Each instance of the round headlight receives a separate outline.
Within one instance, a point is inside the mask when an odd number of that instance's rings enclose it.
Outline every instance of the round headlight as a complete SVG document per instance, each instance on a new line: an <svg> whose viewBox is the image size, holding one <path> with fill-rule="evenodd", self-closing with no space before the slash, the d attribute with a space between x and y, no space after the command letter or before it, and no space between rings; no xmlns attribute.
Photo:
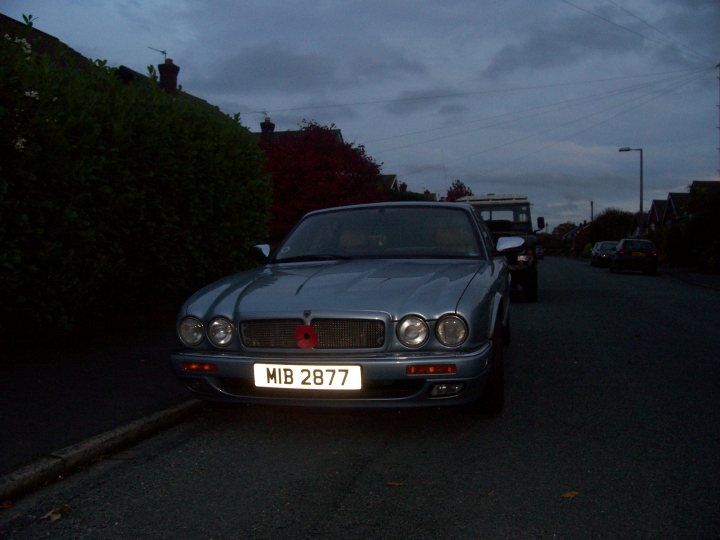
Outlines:
<svg viewBox="0 0 720 540"><path fill-rule="evenodd" d="M198 345L203 341L204 335L202 322L198 319L194 317L186 317L180 321L178 328L178 335L182 343L187 346L193 347Z"/></svg>
<svg viewBox="0 0 720 540"><path fill-rule="evenodd" d="M406 346L412 348L416 348L421 346L427 341L429 333L427 324L421 317L415 316L407 316L398 324L397 331L397 336L401 343Z"/></svg>
<svg viewBox="0 0 720 540"><path fill-rule="evenodd" d="M229 344L233 337L234 332L232 323L228 320L224 318L217 318L212 320L208 326L208 338L213 345L217 347L225 347Z"/></svg>
<svg viewBox="0 0 720 540"><path fill-rule="evenodd" d="M447 315L440 318L436 325L436 335L439 341L444 345L450 347L456 347L462 344L467 337L468 333L467 325L463 319L455 315Z"/></svg>

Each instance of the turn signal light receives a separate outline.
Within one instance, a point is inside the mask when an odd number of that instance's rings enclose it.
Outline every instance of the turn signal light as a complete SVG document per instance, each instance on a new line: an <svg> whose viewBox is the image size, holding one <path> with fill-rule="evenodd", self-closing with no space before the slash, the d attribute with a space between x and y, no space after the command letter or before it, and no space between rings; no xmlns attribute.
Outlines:
<svg viewBox="0 0 720 540"><path fill-rule="evenodd" d="M432 365L410 365L406 367L406 375L425 375L448 374L457 374L457 369L455 364L434 364Z"/></svg>
<svg viewBox="0 0 720 540"><path fill-rule="evenodd" d="M181 366L182 370L185 371L191 372L212 373L217 372L219 368L216 364L210 363L202 363L188 362L184 362Z"/></svg>

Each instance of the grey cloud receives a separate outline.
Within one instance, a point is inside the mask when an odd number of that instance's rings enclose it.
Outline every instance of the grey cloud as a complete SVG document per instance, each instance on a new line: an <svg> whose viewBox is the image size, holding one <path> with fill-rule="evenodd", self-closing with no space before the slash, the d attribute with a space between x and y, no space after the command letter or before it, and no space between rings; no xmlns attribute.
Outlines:
<svg viewBox="0 0 720 540"><path fill-rule="evenodd" d="M385 106L385 110L389 113L398 116L405 116L424 111L434 111L443 110L445 115L449 112L447 100L459 98L457 90L445 89L404 91L397 96L393 101Z"/></svg>
<svg viewBox="0 0 720 540"><path fill-rule="evenodd" d="M270 45L252 47L235 54L229 55L220 63L208 65L204 80L196 81L197 87L225 91L232 91L242 93L259 92L280 92L292 94L300 94L310 91L322 91L346 85L339 77L337 64L330 57L312 53L302 53Z"/></svg>
<svg viewBox="0 0 720 540"><path fill-rule="evenodd" d="M522 70L534 70L547 68L562 67L577 63L591 55L623 52L639 43L640 38L588 15L589 16L566 18L544 28L538 28L520 43L505 46L495 55L484 73L491 78L496 78Z"/></svg>
<svg viewBox="0 0 720 540"><path fill-rule="evenodd" d="M375 48L349 62L350 70L358 80L372 82L394 80L406 75L422 76L428 73L427 66L418 60L410 58L403 52L395 49L389 49L385 47Z"/></svg>

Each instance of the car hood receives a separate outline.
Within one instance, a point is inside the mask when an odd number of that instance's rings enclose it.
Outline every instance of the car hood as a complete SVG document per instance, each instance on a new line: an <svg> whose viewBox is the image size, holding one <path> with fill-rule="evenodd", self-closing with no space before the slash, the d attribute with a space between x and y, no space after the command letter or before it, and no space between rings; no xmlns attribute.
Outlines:
<svg viewBox="0 0 720 540"><path fill-rule="evenodd" d="M487 279L489 288L492 277L485 275L492 263L474 260L395 260L367 259L313 263L276 264L230 276L203 289L190 298L183 309L184 313L204 318L219 315L237 319L251 317L293 316L302 317L304 312L310 311L317 315L322 313L381 312L396 318L412 313L431 319L454 309L472 279Z"/></svg>

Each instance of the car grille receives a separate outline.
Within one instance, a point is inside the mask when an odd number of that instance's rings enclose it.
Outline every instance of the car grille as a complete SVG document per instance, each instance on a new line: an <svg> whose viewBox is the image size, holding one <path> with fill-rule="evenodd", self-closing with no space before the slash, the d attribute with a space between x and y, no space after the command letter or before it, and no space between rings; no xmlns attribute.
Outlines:
<svg viewBox="0 0 720 540"><path fill-rule="evenodd" d="M385 326L383 320L367 319L314 319L311 324L318 335L318 342L314 349L358 349L379 348L383 346L385 339ZM281 319L279 320L255 320L242 322L240 326L242 341L247 348L280 349L299 349L295 333L296 329L305 323L299 319Z"/></svg>

